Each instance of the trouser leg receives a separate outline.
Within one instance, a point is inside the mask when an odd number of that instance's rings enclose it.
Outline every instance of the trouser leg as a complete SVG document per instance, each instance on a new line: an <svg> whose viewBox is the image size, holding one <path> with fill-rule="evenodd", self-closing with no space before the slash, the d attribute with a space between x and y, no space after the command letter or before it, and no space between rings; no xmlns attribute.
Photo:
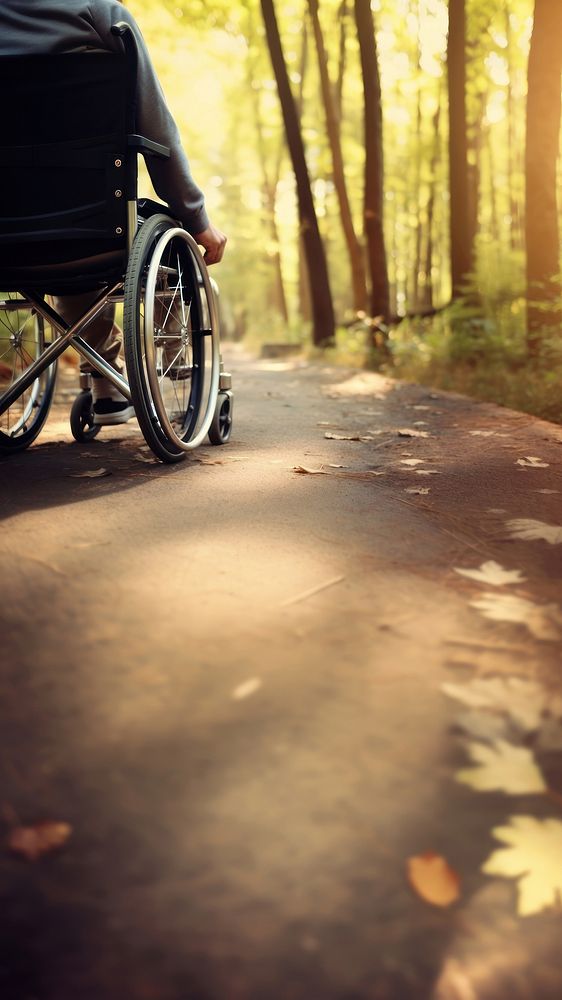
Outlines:
<svg viewBox="0 0 562 1000"><path fill-rule="evenodd" d="M86 327L83 336L87 343L100 354L102 358L113 366L119 373L123 373L123 363L121 354L122 346L122 331L115 321L115 304L109 302L102 312ZM77 295L67 295L54 298L54 307L67 322L71 324L77 321L86 311L99 295L98 290ZM96 370L87 361L80 359L80 370L84 373L90 373Z"/></svg>

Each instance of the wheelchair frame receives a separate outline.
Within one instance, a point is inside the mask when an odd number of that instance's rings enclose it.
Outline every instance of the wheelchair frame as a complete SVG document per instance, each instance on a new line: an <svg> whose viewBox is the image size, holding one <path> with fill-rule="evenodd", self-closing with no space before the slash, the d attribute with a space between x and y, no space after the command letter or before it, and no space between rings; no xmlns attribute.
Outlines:
<svg viewBox="0 0 562 1000"><path fill-rule="evenodd" d="M149 216L140 220L137 190L137 154L169 157L169 149L138 135L128 133L125 166L126 224L126 268L117 280L111 280L79 320L69 325L45 300L45 295L19 282L15 290L20 298L0 304L5 309L30 309L50 325L57 335L0 396L0 418L40 378L51 370L53 384L48 383L39 428L26 436L26 407L18 428L24 432L10 440L6 433L0 433L0 451L18 451L28 446L44 424L53 393L56 361L69 345L98 373L108 379L126 399L132 401L143 434L153 453L164 462L178 462L208 436L212 444L225 444L230 437L232 422L232 396L230 375L222 370L216 290L195 240L170 215L166 207L147 201ZM124 346L128 380L122 376L89 345L81 334L109 303L124 302ZM136 44L130 26L122 22L111 29L122 41L132 80L136 81ZM97 433L97 425L70 419L74 436L81 441ZM175 362L181 355L181 364L168 363L170 351L176 351ZM174 309L174 333L165 330ZM85 418L88 401L78 397ZM113 165L119 170L123 165L117 156ZM117 226L114 233L123 234L123 226ZM192 365L183 363L186 356L194 361ZM115 191L116 196L122 197L124 191ZM209 357L205 346L210 341ZM4 280L0 267L0 284ZM184 292L192 297L184 300Z"/></svg>

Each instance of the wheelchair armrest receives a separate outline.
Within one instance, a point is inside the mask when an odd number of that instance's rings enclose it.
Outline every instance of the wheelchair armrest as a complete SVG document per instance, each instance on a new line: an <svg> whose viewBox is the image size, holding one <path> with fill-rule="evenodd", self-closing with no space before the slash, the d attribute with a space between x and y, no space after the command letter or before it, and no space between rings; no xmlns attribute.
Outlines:
<svg viewBox="0 0 562 1000"><path fill-rule="evenodd" d="M140 135L127 135L127 142L128 148L147 155L153 155L165 159L170 158L170 148Z"/></svg>

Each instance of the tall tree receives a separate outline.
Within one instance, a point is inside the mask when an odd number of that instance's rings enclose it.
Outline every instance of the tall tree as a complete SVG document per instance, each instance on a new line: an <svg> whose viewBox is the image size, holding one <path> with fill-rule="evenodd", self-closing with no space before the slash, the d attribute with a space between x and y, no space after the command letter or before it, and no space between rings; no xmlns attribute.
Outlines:
<svg viewBox="0 0 562 1000"><path fill-rule="evenodd" d="M365 267L362 248L355 230L347 187L341 143L338 112L328 68L328 61L323 32L320 21L318 0L308 0L308 5L317 53L322 97L326 121L326 126L332 161L333 180L337 196L341 223L349 258L352 283L354 311L365 313L367 306L367 291Z"/></svg>
<svg viewBox="0 0 562 1000"><path fill-rule="evenodd" d="M354 0L355 19L360 49L364 97L365 171L364 217L371 285L370 313L373 318L380 317L384 320L389 319L389 284L383 224L383 195L384 189L382 108L380 78L373 17L370 0Z"/></svg>
<svg viewBox="0 0 562 1000"><path fill-rule="evenodd" d="M290 84L275 11L274 0L261 0L261 6L272 65L277 84L288 146L296 182L300 228L307 261L313 323L313 341L315 345L321 346L332 340L335 334L335 320L325 252L319 229L312 193L297 109Z"/></svg>
<svg viewBox="0 0 562 1000"><path fill-rule="evenodd" d="M541 328L560 325L560 252L556 188L556 177L559 148L561 108L562 38L562 4L553 0L535 0L534 19L529 56L525 166L526 170L526 208L525 231L527 255L526 275L527 281L527 324L529 349L534 352L538 346Z"/></svg>
<svg viewBox="0 0 562 1000"><path fill-rule="evenodd" d="M273 268L273 278L272 297L274 307L286 324L289 322L289 317L280 250L280 239L277 222L277 194L282 157L278 154L271 170L268 163L262 107L262 89L259 84L258 65L258 48L256 41L252 7L249 7L247 13L247 33L248 47L246 60L248 89L252 96L258 155L262 174L262 192L265 220L271 234L271 260ZM282 146L280 142L279 149L280 155Z"/></svg>
<svg viewBox="0 0 562 1000"><path fill-rule="evenodd" d="M470 208L472 191L469 178L466 97L466 23L465 0L449 0L449 26L447 48L447 67L449 98L449 156L450 178L450 236L452 293L454 299L462 295L467 278L473 267L474 231Z"/></svg>

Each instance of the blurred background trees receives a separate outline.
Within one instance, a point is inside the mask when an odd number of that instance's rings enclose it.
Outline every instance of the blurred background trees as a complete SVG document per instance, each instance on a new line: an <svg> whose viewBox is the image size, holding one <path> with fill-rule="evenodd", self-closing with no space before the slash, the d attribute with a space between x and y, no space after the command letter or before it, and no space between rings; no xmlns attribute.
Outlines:
<svg viewBox="0 0 562 1000"><path fill-rule="evenodd" d="M383 366L399 375L432 381L562 419L562 378L559 197L562 4L544 0L302 0L282 4L277 0L128 0L147 39L170 104L180 124L195 175L206 192L211 215L229 235L229 247L219 273L228 332L256 344L278 340L321 346L347 361Z"/></svg>

